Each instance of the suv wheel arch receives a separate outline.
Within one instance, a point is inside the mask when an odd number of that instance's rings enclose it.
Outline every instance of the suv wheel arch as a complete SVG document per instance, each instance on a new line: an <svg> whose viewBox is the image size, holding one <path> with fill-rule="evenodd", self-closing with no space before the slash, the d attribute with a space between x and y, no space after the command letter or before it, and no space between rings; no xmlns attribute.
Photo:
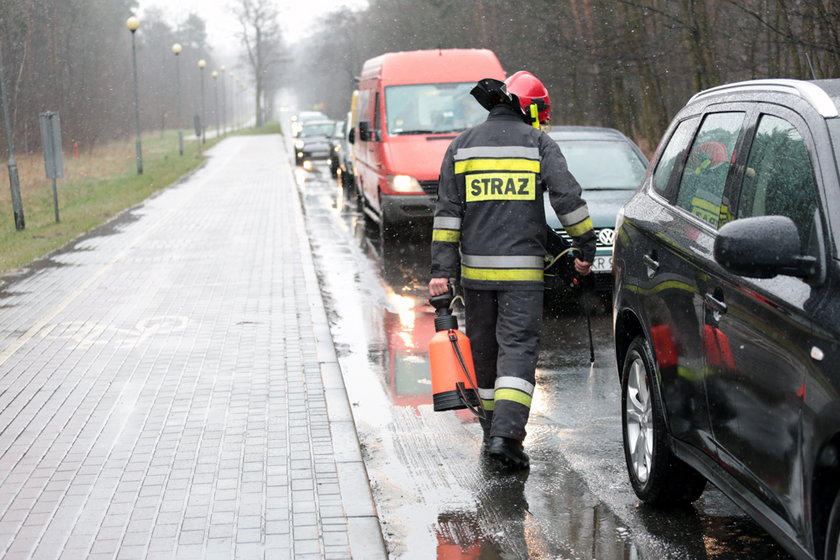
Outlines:
<svg viewBox="0 0 840 560"><path fill-rule="evenodd" d="M631 343L636 337L645 336L641 323L637 316L629 310L624 309L617 312L614 329L615 352L619 381L621 381L622 370L628 349Z"/></svg>

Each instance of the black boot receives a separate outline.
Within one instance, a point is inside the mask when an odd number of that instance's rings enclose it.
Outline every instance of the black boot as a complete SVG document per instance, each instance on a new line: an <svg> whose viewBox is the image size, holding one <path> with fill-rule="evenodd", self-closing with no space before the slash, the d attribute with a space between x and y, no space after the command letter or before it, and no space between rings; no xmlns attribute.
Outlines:
<svg viewBox="0 0 840 560"><path fill-rule="evenodd" d="M524 451L521 442L514 439L496 436L490 438L487 448L487 452L489 456L508 467L516 469L525 469L529 468L529 457Z"/></svg>

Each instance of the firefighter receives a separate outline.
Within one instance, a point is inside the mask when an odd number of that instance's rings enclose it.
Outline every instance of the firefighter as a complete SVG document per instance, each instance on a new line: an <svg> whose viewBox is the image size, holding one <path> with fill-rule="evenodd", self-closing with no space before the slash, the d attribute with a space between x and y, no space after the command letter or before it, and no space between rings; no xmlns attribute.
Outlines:
<svg viewBox="0 0 840 560"><path fill-rule="evenodd" d="M546 238L543 192L547 189L552 207L580 251L574 267L579 275L589 275L597 244L587 205L581 197L581 187L569 171L558 144L539 128L550 118L550 97L544 85L532 74L520 70L503 82L491 79L480 80L470 93L490 112L486 121L459 135L450 145L442 163L431 245L431 263L430 296L442 295L459 277L464 296L467 334L470 338L480 399L486 414L480 421L484 434L483 447L489 457L510 468L528 469L530 460L522 445L534 390L543 308L543 274Z"/></svg>

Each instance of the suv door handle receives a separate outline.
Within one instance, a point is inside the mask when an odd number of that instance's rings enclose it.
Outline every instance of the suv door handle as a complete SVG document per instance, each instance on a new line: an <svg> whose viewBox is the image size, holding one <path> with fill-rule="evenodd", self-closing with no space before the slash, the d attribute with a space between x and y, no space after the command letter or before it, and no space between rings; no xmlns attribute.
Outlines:
<svg viewBox="0 0 840 560"><path fill-rule="evenodd" d="M704 296L705 303L713 310L720 313L725 313L727 310L727 305L722 301L718 299L711 294L707 293Z"/></svg>
<svg viewBox="0 0 840 560"><path fill-rule="evenodd" d="M659 263L654 257L656 256L647 255L643 255L643 259L646 265L655 271L659 268Z"/></svg>

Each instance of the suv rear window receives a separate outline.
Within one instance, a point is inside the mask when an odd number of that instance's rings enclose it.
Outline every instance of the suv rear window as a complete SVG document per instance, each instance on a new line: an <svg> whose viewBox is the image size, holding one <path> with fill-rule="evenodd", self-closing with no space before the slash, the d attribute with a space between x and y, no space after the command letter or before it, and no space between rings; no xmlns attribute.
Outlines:
<svg viewBox="0 0 840 560"><path fill-rule="evenodd" d="M741 112L711 113L704 120L690 150L681 178L676 204L715 228L728 219L728 208L722 204L725 183L733 158L734 148L740 133L745 114Z"/></svg>
<svg viewBox="0 0 840 560"><path fill-rule="evenodd" d="M667 193L671 177L676 165L682 160L696 125L698 118L694 117L680 123L670 139L661 156L653 176L653 187L656 192L663 196L667 197Z"/></svg>

